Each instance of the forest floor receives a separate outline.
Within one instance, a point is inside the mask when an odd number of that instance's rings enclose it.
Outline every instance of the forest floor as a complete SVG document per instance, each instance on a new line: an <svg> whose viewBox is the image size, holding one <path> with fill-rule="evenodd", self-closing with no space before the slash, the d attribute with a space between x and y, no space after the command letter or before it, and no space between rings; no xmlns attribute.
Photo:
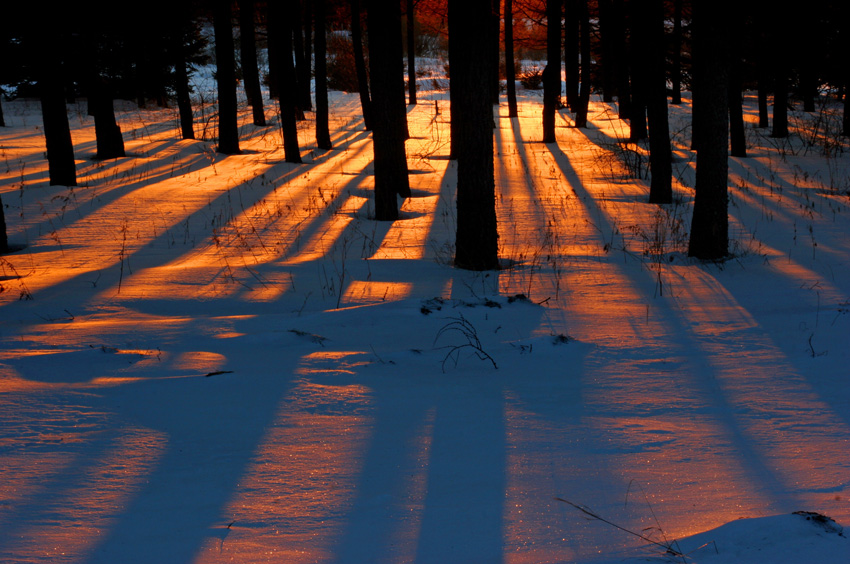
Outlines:
<svg viewBox="0 0 850 564"><path fill-rule="evenodd" d="M784 141L755 126L754 98L747 98L749 157L729 159L731 258L705 264L686 257L696 157L690 149L689 102L670 108L674 147L675 204L649 205L646 147L622 142L629 130L612 105L593 99L588 129L575 129L566 110L558 114L556 143L542 144L539 92L522 91L519 118L508 119L506 105L498 107L495 170L502 270L476 274L452 268L457 164L449 160L449 100L438 79L423 79L419 104L407 110L412 137L407 143L413 197L402 202L402 220L390 223L371 220L372 150L355 94L331 93L332 151L317 150L311 118L299 124L304 164L285 164L273 108L269 127L253 127L246 107L241 114L242 155L216 154L214 107L198 108L197 141L180 140L176 111L117 104L128 157L95 162L94 126L82 103L70 105L79 186L49 186L38 102L3 102L8 127L0 129L0 187L11 243L23 248L0 259L0 562L162 563L269 562L372 563L843 562L850 548L837 523L850 524L850 149L838 133L839 109L825 101L815 114L792 111L793 136Z"/></svg>

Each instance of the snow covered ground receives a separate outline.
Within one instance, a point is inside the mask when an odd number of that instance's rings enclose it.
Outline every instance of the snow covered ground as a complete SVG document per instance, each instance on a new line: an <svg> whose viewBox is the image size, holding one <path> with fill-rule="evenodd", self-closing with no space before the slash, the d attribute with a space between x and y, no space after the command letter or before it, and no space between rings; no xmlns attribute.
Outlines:
<svg viewBox="0 0 850 564"><path fill-rule="evenodd" d="M412 198L403 203L403 219L391 224L370 220L371 144L361 125L357 95L333 93L331 123L334 151L316 150L311 121L301 123L304 165L285 164L276 125L256 129L242 113L242 155L215 154L213 107L198 109L198 141L180 141L175 110L122 107L119 117L129 157L95 163L94 128L83 104L70 106L80 186L48 187L38 103L24 100L3 103L9 127L0 130L0 188L12 243L26 247L0 261L0 561L107 563L379 563L848 562L850 542L839 527L850 522L850 185L847 141L825 127L839 116L792 114L801 132L783 142L749 126L750 158L730 160L730 212L734 257L721 264L702 264L686 258L695 158L689 147L689 106L672 107L677 204L647 205L646 149L618 142L628 132L611 105L593 101L590 130L575 130L566 111L558 119L557 144L541 144L539 93L523 92L520 117L511 121L503 104L495 133L497 198L504 270L475 274L451 268L456 165L448 160L448 95L426 76L419 104L409 110Z"/></svg>

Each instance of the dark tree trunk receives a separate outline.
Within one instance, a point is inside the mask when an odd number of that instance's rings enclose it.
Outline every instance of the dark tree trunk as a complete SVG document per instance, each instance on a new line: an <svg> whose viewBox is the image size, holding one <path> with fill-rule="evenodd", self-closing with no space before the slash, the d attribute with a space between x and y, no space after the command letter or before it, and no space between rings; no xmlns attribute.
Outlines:
<svg viewBox="0 0 850 564"><path fill-rule="evenodd" d="M731 29L729 83L728 98L730 145L730 154L734 157L743 158L747 156L745 128L743 110L743 61L741 55L743 48L741 38L744 32L743 27L733 20L730 24Z"/></svg>
<svg viewBox="0 0 850 564"><path fill-rule="evenodd" d="M621 119L631 119L632 97L629 73L626 18L624 0L612 0L612 23L615 45L614 49L617 54L616 65L618 108L618 114Z"/></svg>
<svg viewBox="0 0 850 564"><path fill-rule="evenodd" d="M117 124L115 116L113 98L109 87L105 80L101 79L97 83L89 85L89 112L94 116L96 139L96 160L104 160L125 157L125 148L120 128Z"/></svg>
<svg viewBox="0 0 850 564"><path fill-rule="evenodd" d="M650 165L651 177L649 202L662 204L671 203L673 199L672 184L672 154L669 129L666 84L665 57L664 11L663 0L652 0L645 8L643 17L639 25L646 28L646 103L649 133Z"/></svg>
<svg viewBox="0 0 850 564"><path fill-rule="evenodd" d="M672 90L671 95L671 103L677 105L682 104L681 91L682 65L682 9L683 0L673 0L673 27L671 41L671 86Z"/></svg>
<svg viewBox="0 0 850 564"><path fill-rule="evenodd" d="M616 90L616 75L614 62L616 58L616 53L612 36L611 23L611 0L598 0L601 60L599 66L602 77L602 89L603 101L607 103L613 102Z"/></svg>
<svg viewBox="0 0 850 564"><path fill-rule="evenodd" d="M215 40L216 72L218 89L219 117L219 143L216 151L225 154L240 154L237 112L237 105L235 67L235 60L231 14L230 0L216 0L214 4L214 28Z"/></svg>
<svg viewBox="0 0 850 564"><path fill-rule="evenodd" d="M295 57L295 70L297 89L296 105L297 109L297 119L304 119L303 112L312 110L311 86L311 61L306 56L305 48L304 31L311 29L311 4L309 0L305 0L305 13L303 17L299 6L300 2L296 0L290 13L293 18L290 30L292 38Z"/></svg>
<svg viewBox="0 0 850 564"><path fill-rule="evenodd" d="M369 30L370 69L372 92L374 165L375 183L375 218L380 221L390 221L398 219L398 205L397 196L410 197L410 189L405 148L406 114L404 103L403 63L400 6L398 2L385 3L379 0L367 0L367 19ZM401 104L398 96L401 92Z"/></svg>
<svg viewBox="0 0 850 564"><path fill-rule="evenodd" d="M449 0L449 30L463 30L455 35L451 63L452 87L457 90L453 102L453 119L459 122L457 156L457 224L455 265L460 268L480 271L498 269L498 238L495 207L494 165L492 120L493 110L488 89L481 86L488 81L489 69L480 63L490 56L488 22L480 16L489 8L490 0Z"/></svg>
<svg viewBox="0 0 850 564"><path fill-rule="evenodd" d="M329 131L329 109L327 79L326 42L326 27L325 0L315 0L315 66L316 98L316 134L317 144L320 149L329 150L333 148Z"/></svg>
<svg viewBox="0 0 850 564"><path fill-rule="evenodd" d="M58 21L56 16L48 15L43 35L35 34L33 38L39 44L32 47L40 52L39 86L49 171L49 185L77 186L74 152L67 113L63 80L63 67L60 57L64 44L64 35L61 31L62 22Z"/></svg>
<svg viewBox="0 0 850 564"><path fill-rule="evenodd" d="M768 79L765 72L763 70L759 70L758 75L757 93L758 101L758 114L759 118L758 125L759 128L766 128L770 127L769 119L768 96Z"/></svg>
<svg viewBox="0 0 850 564"><path fill-rule="evenodd" d="M355 69L357 75L359 94L364 122L364 126L366 130L372 130L371 105L368 76L363 51L361 24L361 13L359 0L351 0L351 18L352 44L354 55Z"/></svg>
<svg viewBox="0 0 850 564"><path fill-rule="evenodd" d="M187 68L186 53L180 28L178 25L171 31L171 52L175 75L175 93L178 107L182 139L195 139L193 124L194 120L191 103Z"/></svg>
<svg viewBox="0 0 850 564"><path fill-rule="evenodd" d="M242 71L245 91L249 103L252 108L253 124L260 127L266 125L258 65L255 32L255 19L254 0L239 0L240 47Z"/></svg>
<svg viewBox="0 0 850 564"><path fill-rule="evenodd" d="M489 58L491 77L489 81L491 88L491 104L498 107L500 100L500 75L499 71L500 57L500 41L501 19L500 0L491 0L490 19L489 17L490 24L489 28L490 36L488 43L491 49L491 54ZM493 127L496 128L496 122L493 120Z"/></svg>
<svg viewBox="0 0 850 564"><path fill-rule="evenodd" d="M647 138L648 134L646 116L647 104L647 57L645 52L646 46L646 31L641 21L647 11L644 3L629 2L628 27L630 32L631 42L629 52L629 65L632 90L631 108L629 116L630 130L629 141L636 142Z"/></svg>
<svg viewBox="0 0 850 564"><path fill-rule="evenodd" d="M280 117L285 157L286 161L292 163L302 163L300 152L296 119L296 101L297 93L296 89L295 70L293 64L291 19L288 14L297 9L297 3L293 0L285 0L285 2L270 2L267 6L267 28L269 47L269 57L270 63L275 65L270 71L271 77L275 82L280 110Z"/></svg>
<svg viewBox="0 0 850 564"><path fill-rule="evenodd" d="M808 112L816 112L815 100L817 95L817 79L813 67L809 64L803 63L800 65L799 86L799 96L803 103L803 111Z"/></svg>
<svg viewBox="0 0 850 564"><path fill-rule="evenodd" d="M693 20L696 27L694 34L694 58L693 72L698 75L700 109L702 116L700 123L696 172L695 199L688 255L704 260L719 260L728 256L728 196L727 189L728 167L728 115L727 111L729 68L729 47L728 12L722 5L706 0L695 0Z"/></svg>
<svg viewBox="0 0 850 564"><path fill-rule="evenodd" d="M788 78L785 70L780 62L779 67L775 75L774 90L773 127L771 137L778 138L783 138L788 137L789 132L788 127Z"/></svg>
<svg viewBox="0 0 850 564"><path fill-rule="evenodd" d="M579 0L566 0L565 9L565 43L564 47L565 65L565 85L566 91L565 96L570 112L576 112L578 107L580 76L579 71L580 45L580 19Z"/></svg>
<svg viewBox="0 0 850 564"><path fill-rule="evenodd" d="M414 0L406 0L406 19L407 41L408 83L408 103L415 106L417 102L416 95L416 91L415 38Z"/></svg>
<svg viewBox="0 0 850 564"><path fill-rule="evenodd" d="M544 88L543 101L543 143L552 143L556 141L555 128L555 117L557 110L557 105L561 90L560 68L561 64L561 0L547 0L546 5L547 31L547 64L543 73L543 84Z"/></svg>
<svg viewBox="0 0 850 564"><path fill-rule="evenodd" d="M504 48L505 52L506 82L506 86L508 106L508 113L509 117L518 117L518 109L516 91L515 60L514 53L513 16L512 0L505 0L504 8L505 30Z"/></svg>
<svg viewBox="0 0 850 564"><path fill-rule="evenodd" d="M589 13L588 0L577 0L575 3L578 9L578 19L580 23L581 79L580 93L576 108L575 126L579 128L586 128L588 123L588 116L591 87L590 20Z"/></svg>
<svg viewBox="0 0 850 564"><path fill-rule="evenodd" d="M2 102L0 102L0 127L5 127L6 125L5 118L3 112L2 106Z"/></svg>

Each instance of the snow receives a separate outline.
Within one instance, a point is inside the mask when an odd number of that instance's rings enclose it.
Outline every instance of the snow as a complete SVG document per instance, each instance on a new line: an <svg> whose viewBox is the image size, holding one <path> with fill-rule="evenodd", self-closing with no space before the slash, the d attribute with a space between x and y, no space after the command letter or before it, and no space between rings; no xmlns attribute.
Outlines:
<svg viewBox="0 0 850 564"><path fill-rule="evenodd" d="M810 147L806 133L778 142L754 127L754 97L747 97L749 158L730 160L730 213L734 258L706 265L686 258L695 158L689 147L689 105L670 108L675 150L675 205L648 205L644 147L617 143L627 130L612 105L593 100L590 130L576 130L566 112L559 114L557 144L541 144L540 93L521 91L520 117L512 122L499 107L496 173L502 271L475 273L453 269L455 164L447 159L449 102L437 75L421 79L420 104L409 110L412 138L407 145L414 197L404 202L401 221L380 224L370 219L371 143L361 125L356 94L331 93L332 152L316 150L311 121L300 123L304 165L284 164L277 125L256 129L242 108L242 155L216 155L214 107L198 108L198 141L180 141L175 111L117 103L129 157L95 163L93 124L82 104L69 105L80 186L49 188L38 104L24 99L5 103L0 185L11 241L26 248L0 258L0 561L12 563L419 562L423 563L848 562L850 543L839 527L850 522L850 262L847 141L827 132ZM801 132L809 119L836 124L837 108L826 105L822 115L792 114Z"/></svg>

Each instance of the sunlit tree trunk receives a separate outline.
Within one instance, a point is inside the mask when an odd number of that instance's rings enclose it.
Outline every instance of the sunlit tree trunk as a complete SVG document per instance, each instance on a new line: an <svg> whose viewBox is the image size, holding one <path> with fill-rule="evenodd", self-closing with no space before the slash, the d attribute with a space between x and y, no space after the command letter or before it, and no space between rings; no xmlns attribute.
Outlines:
<svg viewBox="0 0 850 564"><path fill-rule="evenodd" d="M512 0L505 0L504 8L505 30L504 46L505 54L506 78L506 87L508 106L508 113L509 117L518 117L518 107L517 103L514 46L513 23L513 15Z"/></svg>
<svg viewBox="0 0 850 564"><path fill-rule="evenodd" d="M354 55L355 68L358 82L358 88L364 122L364 126L366 130L372 130L371 108L370 91L363 50L361 23L361 13L359 0L351 0L350 4L351 10L351 21L352 43Z"/></svg>
<svg viewBox="0 0 850 564"><path fill-rule="evenodd" d="M329 109L327 79L326 42L326 12L325 0L315 0L315 71L316 93L316 134L317 144L320 149L328 150L333 148L329 131Z"/></svg>
<svg viewBox="0 0 850 564"><path fill-rule="evenodd" d="M693 70L699 85L700 122L696 174L695 198L688 255L705 260L719 260L728 256L728 195L727 190L728 168L728 115L727 110L729 71L729 47L728 12L724 7L709 0L695 0L693 19L695 28L694 37L694 59Z"/></svg>
<svg viewBox="0 0 850 564"><path fill-rule="evenodd" d="M561 64L561 0L546 0L547 33L547 64L543 73L543 85L544 89L543 100L543 142L552 143L556 141L555 126L555 118L557 110L557 103L561 90L560 68Z"/></svg>
<svg viewBox="0 0 850 564"><path fill-rule="evenodd" d="M480 15L490 10L490 0L449 0L449 33L455 32L451 63L452 88L456 91L452 103L452 119L458 121L457 166L457 227L455 257L455 265L460 268L480 271L498 269L498 239L495 206L494 164L492 119L493 113L489 89L481 86L487 84L490 70L482 63L492 54L488 39L491 35L487 28L490 23Z"/></svg>
<svg viewBox="0 0 850 564"><path fill-rule="evenodd" d="M231 17L231 8L229 0L216 0L213 7L216 65L216 75L218 88L219 122L218 130L219 136L218 152L225 154L240 154L237 114L237 106L234 47Z"/></svg>
<svg viewBox="0 0 850 564"><path fill-rule="evenodd" d="M672 187L672 154L669 129L666 85L667 81L665 69L665 42L664 9L663 0L650 0L645 6L645 12L638 24L646 28L646 63L645 67L646 75L645 89L649 139L651 179L649 201L653 203L671 203L673 198Z"/></svg>
<svg viewBox="0 0 850 564"><path fill-rule="evenodd" d="M292 163L302 163L300 152L296 119L296 101L297 93L296 89L295 70L293 64L291 19L287 14L298 7L293 0L285 0L285 2L271 2L267 4L267 28L269 47L269 57L270 65L274 65L270 71L271 76L275 83L280 111L280 119L285 157L286 161Z"/></svg>
<svg viewBox="0 0 850 564"><path fill-rule="evenodd" d="M406 24L407 36L408 90L408 103L411 105L417 105L416 92L416 83L415 44L416 46L415 26L414 0L406 0Z"/></svg>
<svg viewBox="0 0 850 564"><path fill-rule="evenodd" d="M243 80L247 99L252 109L253 125L262 126L266 125L261 85L258 66L255 33L255 19L254 0L239 0L240 50Z"/></svg>
<svg viewBox="0 0 850 564"><path fill-rule="evenodd" d="M403 62L400 6L398 2L384 2L380 0L367 0L367 16L369 45L373 124L374 171L375 179L375 218L380 221L390 221L398 219L398 205L397 196L410 197L410 189L405 147L406 117L404 102Z"/></svg>
<svg viewBox="0 0 850 564"><path fill-rule="evenodd" d="M576 0L575 5L578 10L577 14L580 25L581 80L580 92L575 111L575 126L578 128L586 128L588 123L588 116L591 85L591 63L590 40L590 21L588 5L588 0Z"/></svg>

